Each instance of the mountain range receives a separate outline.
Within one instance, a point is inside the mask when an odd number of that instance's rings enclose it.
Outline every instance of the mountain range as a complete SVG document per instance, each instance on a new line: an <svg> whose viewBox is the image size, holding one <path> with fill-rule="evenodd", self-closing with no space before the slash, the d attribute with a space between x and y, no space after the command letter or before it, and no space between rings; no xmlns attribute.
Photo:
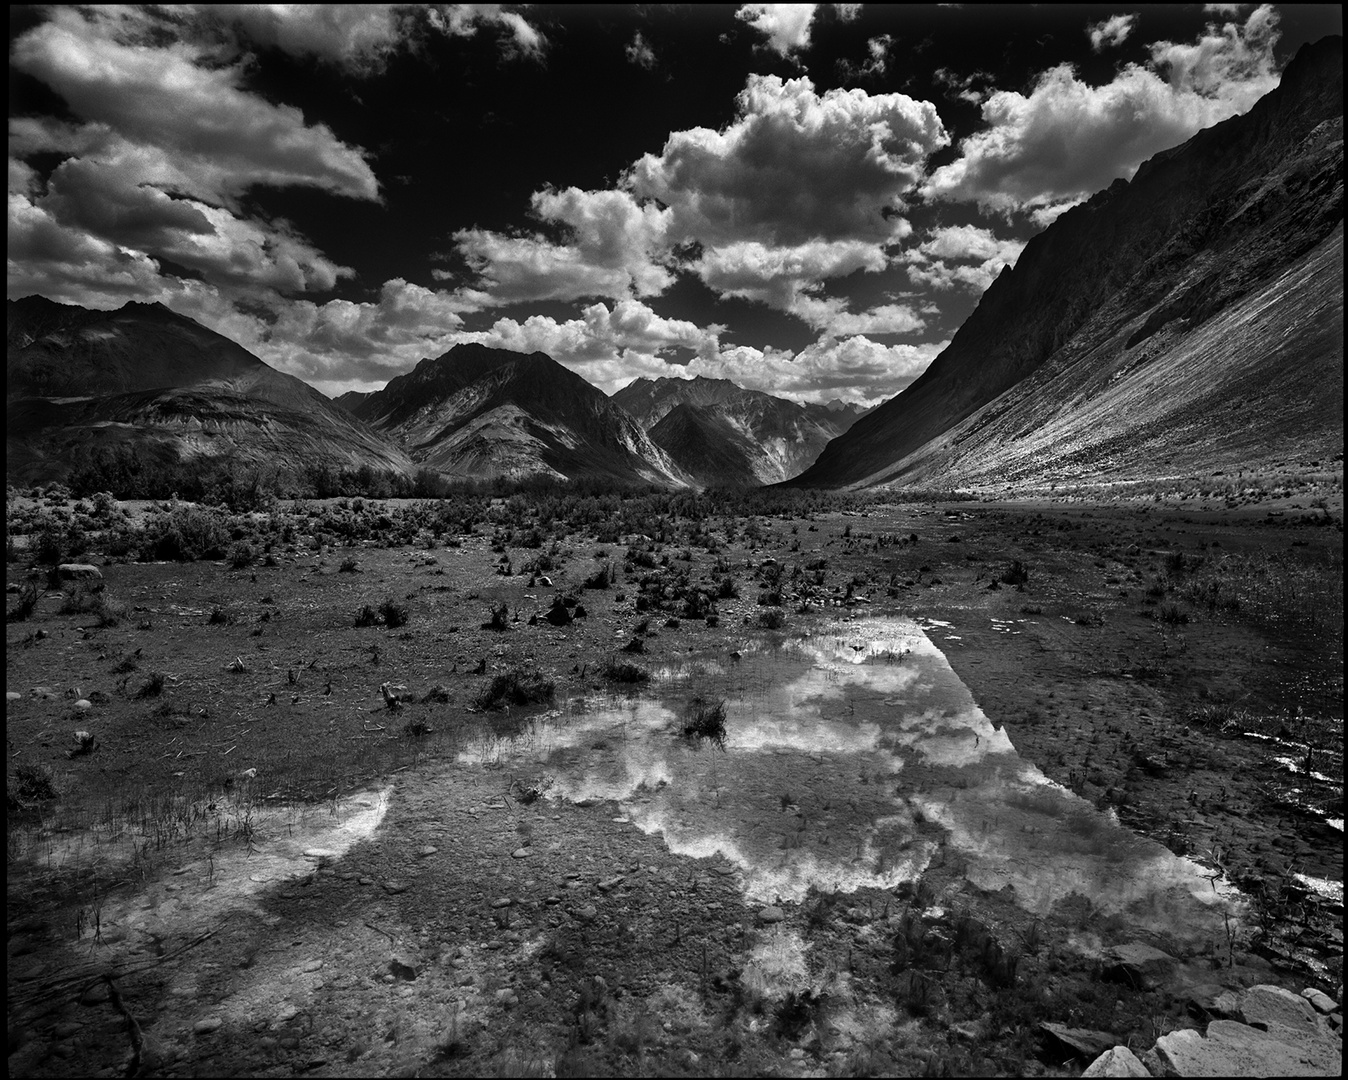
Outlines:
<svg viewBox="0 0 1348 1080"><path fill-rule="evenodd" d="M1004 269L947 347L914 383L837 438L793 484L835 488L898 484L994 486L1186 476L1343 455L1343 38L1331 37L1300 49L1275 88L1244 115L1225 120L1144 163L1130 182L1122 180L1063 215L1028 243L1013 268Z"/></svg>
<svg viewBox="0 0 1348 1080"><path fill-rule="evenodd" d="M704 486L753 486L776 483L798 475L814 461L827 443L850 428L864 410L859 407L838 403L830 405L801 404L760 392L745 389L725 379L637 378L612 396L612 400L634 416L672 460Z"/></svg>
<svg viewBox="0 0 1348 1080"><path fill-rule="evenodd" d="M1202 131L1063 215L1027 244L1014 266L1003 270L943 352L905 391L868 413L841 405L800 405L716 379L638 379L610 397L549 357L461 344L370 393L346 393L334 403L297 378L277 372L239 345L160 305L131 303L116 311L92 311L31 296L7 304L7 476L22 484L65 478L78 463L106 453L179 466L240 465L258 470L368 469L408 477L421 468L456 477L535 476L669 486L788 485L833 488L909 485L995 489L1204 475L1343 457L1343 38L1331 37L1299 50L1277 87L1246 113Z"/></svg>
<svg viewBox="0 0 1348 1080"><path fill-rule="evenodd" d="M92 311L33 296L7 302L7 478L24 484L65 478L74 466L101 456L133 455L138 461L165 464L230 465L273 473L283 470L300 476L314 466L406 474L414 468L407 455L298 378L278 372L235 343L158 304L129 303L114 311Z"/></svg>
<svg viewBox="0 0 1348 1080"><path fill-rule="evenodd" d="M516 479L541 475L561 479L605 480L620 483L686 487L692 479L651 441L635 419L593 385L541 352L522 354L464 342L436 359L423 359L411 372L390 381L382 390L357 398L346 396L354 415L397 444L419 465L456 477L503 476Z"/></svg>

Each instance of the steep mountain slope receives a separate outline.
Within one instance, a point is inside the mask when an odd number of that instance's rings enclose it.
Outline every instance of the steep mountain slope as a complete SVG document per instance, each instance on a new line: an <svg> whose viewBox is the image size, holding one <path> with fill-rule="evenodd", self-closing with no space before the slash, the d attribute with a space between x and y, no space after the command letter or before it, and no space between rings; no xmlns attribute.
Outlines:
<svg viewBox="0 0 1348 1080"><path fill-rule="evenodd" d="M761 445L746 436L725 416L714 408L683 403L670 410L648 431L649 438L704 487L755 487L763 483L754 468L762 459Z"/></svg>
<svg viewBox="0 0 1348 1080"><path fill-rule="evenodd" d="M611 399L628 411L681 466L697 474L703 461L748 459L754 480L737 477L731 483L775 483L796 475L812 464L827 442L846 431L863 412L852 406L803 405L757 391L745 390L729 380L697 378L638 379L614 394ZM656 435L661 420L684 404L703 411ZM725 445L701 447L696 439L721 439ZM721 422L711 423L711 416L719 417Z"/></svg>
<svg viewBox="0 0 1348 1080"><path fill-rule="evenodd" d="M407 472L413 467L408 457L301 380L276 371L233 342L161 306L130 303L115 311L93 311L32 296L7 303L7 476L22 483L62 478L97 451L129 451L146 461L238 465L302 473L315 466L350 469L366 466L381 471Z"/></svg>
<svg viewBox="0 0 1348 1080"><path fill-rule="evenodd" d="M965 485L1195 475L1217 468L1254 467L1282 458L1331 456L1342 452L1343 152L1342 38L1333 37L1300 50L1277 87L1243 116L1230 119L1145 162L1131 182L1120 181L1062 217L1028 244L1013 269L1004 270L947 348L918 380L829 445L797 484L828 487L920 482Z"/></svg>
<svg viewBox="0 0 1348 1080"><path fill-rule="evenodd" d="M683 487L692 480L655 445L632 417L591 384L542 353L522 354L465 342L436 359L427 359L355 405L354 414L401 445L417 463L451 475L520 477L532 475Z"/></svg>

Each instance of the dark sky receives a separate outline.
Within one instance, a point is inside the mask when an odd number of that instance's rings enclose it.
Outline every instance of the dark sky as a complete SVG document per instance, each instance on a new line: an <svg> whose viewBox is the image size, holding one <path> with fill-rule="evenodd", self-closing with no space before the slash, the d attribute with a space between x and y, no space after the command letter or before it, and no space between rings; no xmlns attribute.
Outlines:
<svg viewBox="0 0 1348 1080"><path fill-rule="evenodd" d="M610 392L636 376L707 374L801 400L881 401L908 385L944 346L992 279L1056 215L1198 130L1247 109L1273 86L1297 47L1343 29L1339 5L821 5L478 5L11 9L8 292L103 308L158 299L330 393L375 387L462 340L548 353Z"/></svg>

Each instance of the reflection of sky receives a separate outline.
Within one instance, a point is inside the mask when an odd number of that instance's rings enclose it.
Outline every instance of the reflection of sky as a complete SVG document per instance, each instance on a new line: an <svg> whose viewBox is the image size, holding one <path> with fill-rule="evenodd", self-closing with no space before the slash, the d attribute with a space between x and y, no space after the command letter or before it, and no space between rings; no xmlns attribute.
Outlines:
<svg viewBox="0 0 1348 1080"><path fill-rule="evenodd" d="M672 851L694 857L722 856L741 870L747 896L759 902L800 901L810 889L889 888L922 874L938 847L938 836L966 862L969 880L986 890L1012 886L1022 906L1043 914L1073 894L1085 895L1098 910L1173 931L1209 932L1233 894L1205 869L1133 834L1020 759L1004 729L993 726L921 627L907 620L867 619L833 625L824 633L779 645L746 643L738 661L723 665L691 658L662 673L653 685L665 698L595 696L540 719L517 740L484 744L463 754L465 763L521 755L531 758L553 779L548 798L617 801L632 825L663 838ZM726 703L726 750L679 739L685 703L694 695Z"/></svg>

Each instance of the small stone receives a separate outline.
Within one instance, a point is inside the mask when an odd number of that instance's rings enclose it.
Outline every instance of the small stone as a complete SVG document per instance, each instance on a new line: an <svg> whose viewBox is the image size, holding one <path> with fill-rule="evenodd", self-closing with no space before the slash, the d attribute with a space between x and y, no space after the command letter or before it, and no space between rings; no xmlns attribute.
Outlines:
<svg viewBox="0 0 1348 1080"><path fill-rule="evenodd" d="M198 1035L206 1035L214 1032L223 1026L223 1020L218 1017L208 1017L198 1021L194 1024L193 1029L194 1033Z"/></svg>
<svg viewBox="0 0 1348 1080"><path fill-rule="evenodd" d="M53 1036L59 1039L66 1039L82 1030L84 1025L76 1021L66 1021L57 1024L53 1027L52 1032Z"/></svg>
<svg viewBox="0 0 1348 1080"><path fill-rule="evenodd" d="M21 693L14 691L8 691L6 694L6 703L21 700L23 695Z"/></svg>
<svg viewBox="0 0 1348 1080"><path fill-rule="evenodd" d="M493 909L498 909L510 906L513 901L507 897L498 897L492 901L491 905Z"/></svg>
<svg viewBox="0 0 1348 1080"><path fill-rule="evenodd" d="M73 707L77 710L84 711L92 708L92 702L84 697L75 701Z"/></svg>
<svg viewBox="0 0 1348 1080"><path fill-rule="evenodd" d="M101 580L103 576L100 570L91 564L67 563L58 565L58 574L62 580Z"/></svg>
<svg viewBox="0 0 1348 1080"><path fill-rule="evenodd" d="M288 1022L296 1017L299 1013L298 1007L292 1003L286 1002L280 1009L273 1020L273 1025L280 1025Z"/></svg>
<svg viewBox="0 0 1348 1080"><path fill-rule="evenodd" d="M515 850L511 853L512 858L521 859L529 857L532 853L529 849L522 847Z"/></svg>
<svg viewBox="0 0 1348 1080"><path fill-rule="evenodd" d="M598 883L598 888L604 892L609 892L615 888L625 880L624 875L618 875L614 877Z"/></svg>
<svg viewBox="0 0 1348 1080"><path fill-rule="evenodd" d="M382 886L388 894L395 895L406 892L410 887L408 883L403 881L394 879L385 881Z"/></svg>
<svg viewBox="0 0 1348 1080"><path fill-rule="evenodd" d="M572 914L575 918L584 923L590 923L597 917L598 913L597 909L594 905L586 904L578 907L572 910Z"/></svg>
<svg viewBox="0 0 1348 1080"><path fill-rule="evenodd" d="M765 907L759 911L758 916L759 921L765 924L774 924L783 922L786 917L785 912L779 907L770 905Z"/></svg>
<svg viewBox="0 0 1348 1080"><path fill-rule="evenodd" d="M311 973L316 972L322 969L324 965L324 961L320 959L311 959L304 963L301 968L301 973Z"/></svg>
<svg viewBox="0 0 1348 1080"><path fill-rule="evenodd" d="M1140 1059L1127 1046L1115 1046L1100 1055L1082 1073L1082 1077L1147 1077L1151 1075Z"/></svg>
<svg viewBox="0 0 1348 1080"><path fill-rule="evenodd" d="M439 849L436 847L429 844L418 849L416 853L418 857L425 858L437 853Z"/></svg>

